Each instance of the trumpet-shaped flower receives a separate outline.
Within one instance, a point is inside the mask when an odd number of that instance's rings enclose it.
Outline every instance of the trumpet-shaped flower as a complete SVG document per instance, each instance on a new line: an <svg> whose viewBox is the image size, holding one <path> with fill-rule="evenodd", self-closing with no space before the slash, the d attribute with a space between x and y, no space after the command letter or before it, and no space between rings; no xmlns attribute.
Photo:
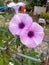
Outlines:
<svg viewBox="0 0 49 65"><path fill-rule="evenodd" d="M20 36L21 43L25 45L30 48L34 48L42 43L43 37L44 39L44 34L43 29L38 23L34 22L33 22L30 28L27 30L22 31L21 35Z"/></svg>
<svg viewBox="0 0 49 65"><path fill-rule="evenodd" d="M16 3L12 2L10 2L10 3L6 5L9 7L17 6L16 5Z"/></svg>
<svg viewBox="0 0 49 65"><path fill-rule="evenodd" d="M11 7L15 9L16 10L18 10L20 6L25 6L25 4L21 2L17 3L11 2L10 3L6 5L9 7Z"/></svg>
<svg viewBox="0 0 49 65"><path fill-rule="evenodd" d="M14 35L20 35L22 31L26 30L30 27L32 23L32 19L28 14L18 13L17 15L16 13L9 23L9 28L10 32Z"/></svg>
<svg viewBox="0 0 49 65"><path fill-rule="evenodd" d="M7 3L7 7L14 8L12 9L18 10L19 9L19 5L15 4L17 3L11 2L8 4Z"/></svg>

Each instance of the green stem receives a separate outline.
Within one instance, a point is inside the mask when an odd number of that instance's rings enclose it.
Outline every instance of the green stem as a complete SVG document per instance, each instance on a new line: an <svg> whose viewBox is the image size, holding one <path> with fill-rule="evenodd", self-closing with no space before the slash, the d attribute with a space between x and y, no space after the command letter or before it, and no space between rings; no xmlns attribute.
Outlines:
<svg viewBox="0 0 49 65"><path fill-rule="evenodd" d="M24 53L23 50L23 45L21 43L21 53L23 54ZM23 57L21 57L21 60L22 64L20 65L23 65Z"/></svg>

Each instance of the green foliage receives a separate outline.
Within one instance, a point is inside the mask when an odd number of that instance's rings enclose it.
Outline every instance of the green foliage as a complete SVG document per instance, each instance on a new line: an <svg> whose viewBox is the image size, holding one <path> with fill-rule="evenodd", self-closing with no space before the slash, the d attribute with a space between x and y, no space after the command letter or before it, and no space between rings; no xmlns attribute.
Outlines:
<svg viewBox="0 0 49 65"><path fill-rule="evenodd" d="M18 0L13 0L14 2L18 2Z"/></svg>
<svg viewBox="0 0 49 65"><path fill-rule="evenodd" d="M8 65L9 61L9 56L5 53L1 51L0 54L0 65Z"/></svg>
<svg viewBox="0 0 49 65"><path fill-rule="evenodd" d="M41 6L41 0L34 0L34 5L39 6Z"/></svg>
<svg viewBox="0 0 49 65"><path fill-rule="evenodd" d="M47 12L47 18L49 18L49 12Z"/></svg>
<svg viewBox="0 0 49 65"><path fill-rule="evenodd" d="M45 13L41 13L40 17L41 15L41 17L46 19L47 18L47 14Z"/></svg>
<svg viewBox="0 0 49 65"><path fill-rule="evenodd" d="M41 15L41 17L46 19L49 18L49 12L45 13L41 13L40 17Z"/></svg>
<svg viewBox="0 0 49 65"><path fill-rule="evenodd" d="M25 7L26 9L27 10L29 11L32 10L34 5L34 1L32 0L30 2L29 1Z"/></svg>
<svg viewBox="0 0 49 65"><path fill-rule="evenodd" d="M7 28L1 27L0 28L0 47L5 47L13 37L12 35ZM11 56L12 58L13 53L9 53L8 56L5 52L1 51L3 52L0 52L0 65L8 65L9 64L9 60ZM28 56L31 56L33 58L38 58L36 59L41 58L36 55L38 55L37 51L36 53L34 49L29 49L24 46L23 47L22 51L23 53L24 54ZM10 45L9 48L15 51L17 51L18 46L20 46L20 42L19 37L18 37L16 42L13 41ZM23 59L22 63L20 60L21 58L19 59L20 63L21 63L29 65L33 65L31 64L36 65L43 65L41 63L35 62L25 58L22 58ZM14 65L21 65L17 62L17 58L13 61ZM17 48L15 48L16 45ZM5 44L4 42L5 40ZM19 48L19 50L20 50L20 49Z"/></svg>
<svg viewBox="0 0 49 65"><path fill-rule="evenodd" d="M0 1L0 6L5 4L4 3L2 0L0 0Z"/></svg>
<svg viewBox="0 0 49 65"><path fill-rule="evenodd" d="M36 53L34 49L28 50L27 48L27 51L26 49L24 54L33 58L35 58L39 59L41 57L36 56L38 55L37 51ZM43 65L41 63L29 60L29 59L24 58L24 61L22 61L28 65Z"/></svg>

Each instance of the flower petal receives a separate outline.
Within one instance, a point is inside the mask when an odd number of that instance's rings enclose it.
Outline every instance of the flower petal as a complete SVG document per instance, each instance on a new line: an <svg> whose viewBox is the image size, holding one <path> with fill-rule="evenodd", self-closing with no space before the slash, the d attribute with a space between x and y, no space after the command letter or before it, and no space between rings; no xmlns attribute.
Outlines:
<svg viewBox="0 0 49 65"><path fill-rule="evenodd" d="M9 28L10 32L14 35L20 35L23 30L27 30L31 25L32 23L32 19L28 14L18 13L19 14L15 14L13 18L11 20L9 24ZM20 24L23 23L24 25L23 29L21 28L20 27L22 27ZM20 26L19 28L19 24Z"/></svg>
<svg viewBox="0 0 49 65"><path fill-rule="evenodd" d="M31 27L32 27L33 31L36 32L43 32L43 27L38 24L39 23L34 22Z"/></svg>
<svg viewBox="0 0 49 65"><path fill-rule="evenodd" d="M22 43L23 44L30 48L34 48L41 44L44 37L44 35L43 28L37 23L33 22L30 28L27 30L22 31L21 36L20 34L20 39ZM29 30L30 31L33 31L34 35L30 38L28 35ZM32 34L31 32L30 34Z"/></svg>

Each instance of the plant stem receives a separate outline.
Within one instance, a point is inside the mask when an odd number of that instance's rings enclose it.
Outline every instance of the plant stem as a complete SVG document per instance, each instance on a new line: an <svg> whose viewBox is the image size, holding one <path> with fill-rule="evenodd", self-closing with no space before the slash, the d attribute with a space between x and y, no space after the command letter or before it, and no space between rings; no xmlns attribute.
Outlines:
<svg viewBox="0 0 49 65"><path fill-rule="evenodd" d="M16 53L18 52L12 50L10 51L17 55L28 59L36 62L41 62L39 63L43 62L39 59L33 58L29 56L27 56L21 53Z"/></svg>

